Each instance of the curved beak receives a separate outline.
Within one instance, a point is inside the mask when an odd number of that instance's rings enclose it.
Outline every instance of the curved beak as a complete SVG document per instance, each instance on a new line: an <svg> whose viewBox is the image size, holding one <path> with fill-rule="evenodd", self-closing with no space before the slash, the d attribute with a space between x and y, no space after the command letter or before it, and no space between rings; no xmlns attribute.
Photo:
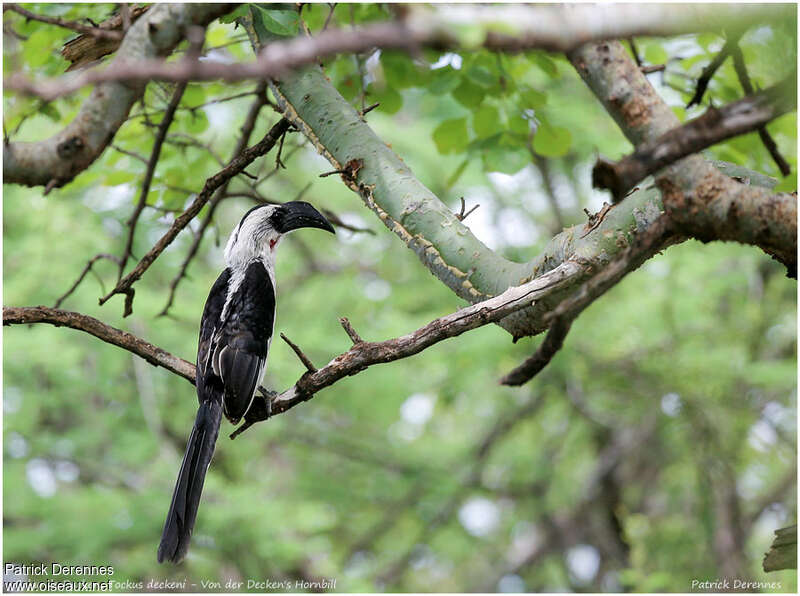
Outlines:
<svg viewBox="0 0 800 596"><path fill-rule="evenodd" d="M326 218L309 203L302 201L292 201L283 204L279 209L282 216L276 222L276 229L279 233L283 234L296 229L308 227L321 229L335 234L334 228Z"/></svg>

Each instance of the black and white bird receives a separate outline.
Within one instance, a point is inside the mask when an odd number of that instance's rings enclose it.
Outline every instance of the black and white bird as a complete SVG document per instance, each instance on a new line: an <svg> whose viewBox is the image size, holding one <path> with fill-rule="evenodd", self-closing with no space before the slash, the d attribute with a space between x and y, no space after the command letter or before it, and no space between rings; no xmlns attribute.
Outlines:
<svg viewBox="0 0 800 596"><path fill-rule="evenodd" d="M212 458L223 413L233 425L239 422L251 406L262 376L274 329L275 301L275 251L282 237L289 232L304 227L318 228L334 233L333 227L316 209L306 202L294 201L278 205L260 205L249 210L232 233L225 248L226 267L210 290L201 320L196 368L196 389L200 405L179 473L158 550L158 562L169 560L178 564L186 555L195 521L206 472Z"/></svg>

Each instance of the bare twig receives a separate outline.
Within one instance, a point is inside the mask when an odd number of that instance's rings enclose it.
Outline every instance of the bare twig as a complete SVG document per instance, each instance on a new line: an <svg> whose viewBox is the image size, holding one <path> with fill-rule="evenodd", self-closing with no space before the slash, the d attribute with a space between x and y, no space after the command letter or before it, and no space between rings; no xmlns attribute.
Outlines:
<svg viewBox="0 0 800 596"><path fill-rule="evenodd" d="M757 129L760 138L784 177L791 173L791 167L778 150L777 145L765 126L762 126ZM738 44L734 44L731 51L734 67L745 94L750 95L754 94L754 89L750 79L744 59L742 51Z"/></svg>
<svg viewBox="0 0 800 596"><path fill-rule="evenodd" d="M693 96L687 104L687 108L700 104L710 81L716 72L730 54L732 49L737 43L744 31L738 31L728 37L723 47L710 63L704 68L698 80L695 92Z"/></svg>
<svg viewBox="0 0 800 596"><path fill-rule="evenodd" d="M672 225L668 217L662 214L647 230L636 237L635 241L596 275L580 286L580 288L545 316L546 320L555 321L559 319L574 320L587 306L613 286L625 275L639 267L642 263L661 250L678 241L679 237L674 233Z"/></svg>
<svg viewBox="0 0 800 596"><path fill-rule="evenodd" d="M666 68L666 64L655 64L657 65L652 65L640 66L641 72L645 74L650 74L656 72L664 71Z"/></svg>
<svg viewBox="0 0 800 596"><path fill-rule="evenodd" d="M360 113L362 117L371 111L379 107L380 104L381 103L377 102L375 103L362 109Z"/></svg>
<svg viewBox="0 0 800 596"><path fill-rule="evenodd" d="M545 368L556 354L560 350L572 324L572 318L564 317L559 317L554 319L545 338L532 356L501 379L500 383L504 385L517 386L524 384Z"/></svg>
<svg viewBox="0 0 800 596"><path fill-rule="evenodd" d="M77 279L71 287L60 297L56 301L53 308L58 309L63 302L67 298L75 291L84 278L92 269L94 263L101 259L107 259L119 264L119 258L111 254L101 253L90 259ZM102 279L101 281L101 287L102 285Z"/></svg>
<svg viewBox="0 0 800 596"><path fill-rule="evenodd" d="M86 332L106 342L136 354L155 366L160 366L194 383L195 377L195 365L171 354L127 332L108 325L92 317L80 313L39 306L34 307L3 307L3 325L42 323L68 327Z"/></svg>
<svg viewBox="0 0 800 596"><path fill-rule="evenodd" d="M770 88L719 108L709 108L703 115L652 140L639 145L634 153L616 163L599 159L593 170L592 176L594 187L611 189L615 203L622 199L633 186L646 177L690 154L698 152L707 147L729 138L758 129L773 119L795 108L795 79L791 77Z"/></svg>
<svg viewBox="0 0 800 596"><path fill-rule="evenodd" d="M57 17L53 17L37 14L29 11L16 4L4 4L4 10L10 10L23 16L27 19L53 25L104 40L118 41L122 39L123 34L118 31L84 25L74 21L70 21Z"/></svg>
<svg viewBox="0 0 800 596"><path fill-rule="evenodd" d="M167 132L174 118L175 111L185 91L187 83L183 82L178 84L168 105L163 118L159 125L150 156L137 203L131 216L126 223L129 229L125 247L119 263L118 282L122 277L128 260L131 256L136 227L139 217L145 206L156 167Z"/></svg>
<svg viewBox="0 0 800 596"><path fill-rule="evenodd" d="M306 368L310 373L315 373L318 369L314 365L308 356L303 352L301 348L291 341L285 334L281 332L280 336L291 348Z"/></svg>
<svg viewBox="0 0 800 596"><path fill-rule="evenodd" d="M215 192L210 201L208 211L200 226L194 235L192 244L177 273L170 283L168 301L158 316L166 316L174 300L177 287L186 274L187 268L195 256L206 231L213 219L214 214L218 205L226 195L230 181L229 177ZM241 128L241 135L233 152L231 161L237 157L247 146L261 109L266 102L266 83L262 82L257 87L254 93L256 97L251 106Z"/></svg>
<svg viewBox="0 0 800 596"><path fill-rule="evenodd" d="M210 198L214 192L226 182L238 174L253 161L257 158L267 153L276 143L280 135L289 127L289 121L282 119L276 123L259 143L245 150L228 165L215 175L207 179L204 187L191 204L180 216L176 218L169 230L164 234L150 251L142 258L134 269L124 278L117 285L109 294L99 300L101 305L108 301L113 295L127 292L178 234L200 211Z"/></svg>
<svg viewBox="0 0 800 596"><path fill-rule="evenodd" d="M631 51L637 66L642 67L643 63L640 54L636 45L633 37L629 37L627 41L628 41Z"/></svg>
<svg viewBox="0 0 800 596"><path fill-rule="evenodd" d="M454 216L460 221L462 221L479 207L480 207L480 204L477 204L467 211L465 211L466 207L465 201L463 197L460 197L460 204L461 202L460 212Z"/></svg>
<svg viewBox="0 0 800 596"><path fill-rule="evenodd" d="M345 331L352 341L354 345L364 342L359 335L355 330L347 317L340 317L339 321Z"/></svg>

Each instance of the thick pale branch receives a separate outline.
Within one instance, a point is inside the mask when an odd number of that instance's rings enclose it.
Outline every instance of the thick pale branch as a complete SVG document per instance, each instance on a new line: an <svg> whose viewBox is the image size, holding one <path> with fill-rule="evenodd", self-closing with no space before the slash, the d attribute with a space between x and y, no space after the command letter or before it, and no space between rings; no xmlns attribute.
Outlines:
<svg viewBox="0 0 800 596"><path fill-rule="evenodd" d="M757 246L785 265L790 276L797 277L797 199L788 193L773 194L763 189L745 185L725 176L698 155L691 155L661 170L656 181L661 190L664 208L675 225L677 232L703 241L730 240ZM568 55L570 61L634 146L651 141L681 125L676 116L656 92L618 42L586 45Z"/></svg>
<svg viewBox="0 0 800 596"><path fill-rule="evenodd" d="M653 140L640 144L633 153L616 163L599 160L593 170L594 187L610 189L615 201L619 201L641 180L684 157L727 139L762 128L765 124L795 108L796 104L795 88L796 80L788 79L778 85L720 108L710 108L701 116L673 129Z"/></svg>
<svg viewBox="0 0 800 596"><path fill-rule="evenodd" d="M103 304L116 294L127 294L129 298L126 302L124 316L129 315L131 311L130 306L133 291L132 286L142 275L185 226L196 216L211 197L214 192L229 180L243 171L250 163L270 150L290 125L287 120L281 119L270 130L260 142L243 151L224 168L219 172L206 180L204 187L191 204L181 215L177 217L169 229L128 275L124 277L110 293L100 299L99 304Z"/></svg>
<svg viewBox="0 0 800 596"><path fill-rule="evenodd" d="M483 23L488 31L481 45L493 50L514 52L535 49L569 51L589 41L637 35L667 35L719 28L746 20L759 21L779 18L789 12L783 7L744 5L731 8L686 5L679 11L667 6L651 5L646 8L632 5L615 5L552 7L502 7L448 6L447 10L413 7L403 22L374 24L351 30L326 30L313 37L302 36L286 41L279 41L265 45L255 62L247 64L223 64L211 62L167 63L157 60L141 60L116 63L114 68L87 71L74 78L61 78L35 82L18 73L4 80L7 88L51 99L71 93L86 85L112 81L140 81L157 80L178 81L219 79L229 81L280 77L297 68L311 64L322 58L342 53L354 54L376 48L412 50L424 46L440 49L447 48L473 47L469 40L460 40L453 32L453 25ZM511 28L515 35L497 32Z"/></svg>
<svg viewBox="0 0 800 596"><path fill-rule="evenodd" d="M125 120L133 104L144 92L144 84L121 83L118 79L98 85L84 103L75 119L56 135L40 142L7 142L4 147L3 164L3 182L34 186L42 185L50 188L63 186L94 162L113 139L116 132ZM107 70L113 71L128 63L166 55L182 40L185 29L192 25L204 25L233 8L232 4L160 4L153 7L131 26L123 41L117 56ZM76 75L66 75L70 79Z"/></svg>
<svg viewBox="0 0 800 596"><path fill-rule="evenodd" d="M41 306L31 307L7 307L3 306L3 325L42 323L68 327L86 332L106 342L124 349L141 357L154 366L160 366L194 383L195 379L195 365L171 354L127 332L108 325L90 316L75 312Z"/></svg>

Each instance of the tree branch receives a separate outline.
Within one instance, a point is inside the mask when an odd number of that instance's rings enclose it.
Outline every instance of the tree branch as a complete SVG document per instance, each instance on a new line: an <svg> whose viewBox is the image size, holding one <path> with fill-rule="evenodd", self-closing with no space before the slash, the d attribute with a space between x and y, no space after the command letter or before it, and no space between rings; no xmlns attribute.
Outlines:
<svg viewBox="0 0 800 596"><path fill-rule="evenodd" d="M184 82L178 84L168 105L164 115L159 125L142 184L138 201L131 216L127 222L129 232L124 251L119 263L118 281L122 278L127 262L131 255L136 227L139 217L145 206L156 167L167 131L173 120L176 109L188 84Z"/></svg>
<svg viewBox="0 0 800 596"><path fill-rule="evenodd" d="M791 173L791 169L788 163L780 153L774 140L767 130L766 126L758 127L758 133L765 147L768 151L778 167L782 175L786 176ZM731 51L734 67L745 94L752 95L754 91L747 69L744 59L742 51L738 44L735 44Z"/></svg>
<svg viewBox="0 0 800 596"><path fill-rule="evenodd" d="M141 357L154 366L160 366L194 383L195 379L195 365L171 354L127 332L108 325L90 316L75 312L41 306L31 307L7 307L3 306L3 325L46 323L59 327L64 326L83 331L111 344L122 348Z"/></svg>
<svg viewBox="0 0 800 596"><path fill-rule="evenodd" d="M26 19L50 24L94 37L98 39L113 41L120 41L123 36L121 32L97 27L88 26L74 21L70 21L57 17L52 17L31 12L23 8L17 4L12 3L10 4L4 4L3 9L12 11L25 17Z"/></svg>
<svg viewBox="0 0 800 596"><path fill-rule="evenodd" d="M107 259L118 264L120 262L119 258L113 255L104 253L100 253L89 260L79 276L72 286L60 297L56 301L53 308L58 309L63 302L67 298L75 291L85 277L92 269L95 262L101 259ZM105 288L104 287L101 280L101 288Z"/></svg>
<svg viewBox="0 0 800 596"><path fill-rule="evenodd" d="M66 184L95 161L112 140L116 132L126 119L131 108L144 91L144 85L109 80L94 89L73 121L57 134L41 142L5 142L3 164L3 182L34 186L60 187ZM154 6L133 24L126 35L119 52L106 71L114 71L126 63L144 60L150 56L162 56L168 54L183 38L184 29L190 25L205 25L234 8L233 4L160 4ZM69 78L85 76L86 72L78 75L65 75Z"/></svg>
<svg viewBox="0 0 800 596"><path fill-rule="evenodd" d="M554 319L543 341L533 355L502 378L500 384L511 386L520 386L531 379L547 366L557 352L561 349L572 324L572 319L561 317Z"/></svg>
<svg viewBox="0 0 800 596"><path fill-rule="evenodd" d="M177 273L170 283L169 295L166 304L158 316L166 316L173 303L177 287L186 274L186 270L197 252L207 229L213 219L217 206L226 195L231 178L229 178L216 190L209 203L209 209L199 228L194 235L192 243ZM267 102L265 82L260 82L255 91L255 98L250 107L241 129L241 135L233 152L230 163L245 149L255 127L258 115L263 107Z"/></svg>
<svg viewBox="0 0 800 596"><path fill-rule="evenodd" d="M615 202L619 202L635 185L649 175L654 173L684 157L727 139L762 128L765 124L795 108L796 104L796 80L792 77L768 89L729 104L719 109L711 107L703 115L667 132L656 139L640 144L633 153L616 163L600 159L594 167L592 177L594 186L611 190Z"/></svg>
<svg viewBox="0 0 800 596"><path fill-rule="evenodd" d="M402 22L374 24L351 30L326 30L313 37L299 36L290 40L272 42L265 46L254 63L223 64L210 62L167 63L160 60L115 61L115 68L85 71L76 77L63 77L35 82L18 72L5 79L5 87L51 100L71 93L86 85L112 81L146 81L153 80L178 81L219 79L230 82L251 79L279 78L293 70L340 53L355 54L376 48L413 50L423 46L439 49L472 48L474 43L454 37L452 25L462 22L485 23L488 30L481 45L493 51L518 52L533 49L568 51L590 41L638 35L664 35L693 32L723 27L744 21L777 20L790 12L785 8L766 5L747 5L728 8L722 6L686 5L680 11L657 5L645 9L636 5L572 6L567 20L561 7L483 7L465 6L447 7L447 12L435 8L413 7ZM510 28L519 34L509 35L492 30Z"/></svg>
<svg viewBox="0 0 800 596"><path fill-rule="evenodd" d="M698 155L691 155L663 169L655 180L661 191L664 208L676 227L676 232L707 242L713 240L730 240L759 247L785 265L789 276L797 277L797 200L790 194L772 194L766 190L745 185L726 177ZM680 125L677 117L658 95L618 42L590 44L567 55L573 65L632 143L637 146L655 139Z"/></svg>
<svg viewBox="0 0 800 596"><path fill-rule="evenodd" d="M715 73L731 53L732 49L737 46L738 41L741 37L743 31L738 31L728 37L723 47L710 63L704 68L697 82L695 93L686 106L688 108L694 105L699 105L708 86Z"/></svg>
<svg viewBox="0 0 800 596"><path fill-rule="evenodd" d="M357 342L348 350L314 373L306 372L295 385L271 400L271 415L284 412L298 404L308 400L321 390L348 376L354 375L375 364L386 363L412 356L439 342L484 325L498 321L512 313L546 297L569 284L584 273L581 265L574 261L567 261L551 271L523 285L510 288L498 296L434 320L412 333L393 339L380 342ZM244 426L248 427L270 416L266 403L257 399L246 417Z"/></svg>
<svg viewBox="0 0 800 596"><path fill-rule="evenodd" d="M285 119L280 119L270 130L260 142L245 150L228 165L215 175L207 179L203 188L188 208L179 216L175 220L169 229L128 275L123 278L111 292L99 300L101 306L116 294L126 294L132 299L132 286L142 275L177 235L200 211L210 198L212 194L226 182L238 174L258 157L264 155L273 147L280 137L288 128L291 124ZM129 301L126 301L124 316L128 316L131 312Z"/></svg>

